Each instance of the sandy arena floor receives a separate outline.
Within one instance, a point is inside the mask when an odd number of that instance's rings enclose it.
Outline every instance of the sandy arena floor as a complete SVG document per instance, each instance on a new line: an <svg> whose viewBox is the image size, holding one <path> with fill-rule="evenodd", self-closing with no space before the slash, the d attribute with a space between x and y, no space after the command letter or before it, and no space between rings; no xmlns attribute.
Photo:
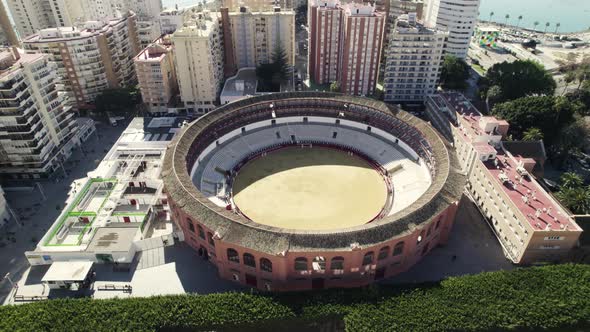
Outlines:
<svg viewBox="0 0 590 332"><path fill-rule="evenodd" d="M280 150L254 160L245 165L236 177L233 187L234 201L243 213L255 222L282 228L305 230L324 230L350 227L363 224L371 220L380 213L386 202L387 196L387 187L380 174L365 161L355 156L351 156L344 152L325 148L304 148L292 147Z"/></svg>

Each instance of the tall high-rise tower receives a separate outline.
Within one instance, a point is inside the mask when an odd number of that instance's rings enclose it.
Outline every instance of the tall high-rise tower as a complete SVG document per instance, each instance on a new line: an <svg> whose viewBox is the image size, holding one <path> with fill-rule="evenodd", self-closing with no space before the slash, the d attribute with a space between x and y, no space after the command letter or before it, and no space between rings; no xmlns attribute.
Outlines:
<svg viewBox="0 0 590 332"><path fill-rule="evenodd" d="M426 26L441 29L449 32L448 40L446 44L446 53L451 54L463 59L467 57L470 40L477 21L480 0L426 0L424 12L425 22Z"/></svg>

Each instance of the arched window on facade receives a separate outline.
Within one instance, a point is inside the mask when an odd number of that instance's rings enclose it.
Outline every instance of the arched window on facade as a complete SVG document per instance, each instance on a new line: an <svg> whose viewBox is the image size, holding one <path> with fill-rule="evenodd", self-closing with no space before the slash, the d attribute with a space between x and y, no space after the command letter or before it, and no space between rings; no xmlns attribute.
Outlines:
<svg viewBox="0 0 590 332"><path fill-rule="evenodd" d="M393 252L393 256L397 256L403 254L404 246L404 241L397 243L394 248Z"/></svg>
<svg viewBox="0 0 590 332"><path fill-rule="evenodd" d="M202 226L201 225L197 225L198 233L199 237L204 240L205 240L205 233Z"/></svg>
<svg viewBox="0 0 590 332"><path fill-rule="evenodd" d="M262 271L271 272L272 272L272 263L269 259L265 258L261 258L260 261L260 267Z"/></svg>
<svg viewBox="0 0 590 332"><path fill-rule="evenodd" d="M321 256L317 256L313 259L312 264L312 268L314 271L321 272L325 271L326 267L326 262L324 257Z"/></svg>
<svg viewBox="0 0 590 332"><path fill-rule="evenodd" d="M246 253L243 255L243 259L244 265L256 268L256 264L254 256L248 253Z"/></svg>
<svg viewBox="0 0 590 332"><path fill-rule="evenodd" d="M208 232L207 235L208 243L213 247L215 247L215 244L213 238L213 234L210 232Z"/></svg>
<svg viewBox="0 0 590 332"><path fill-rule="evenodd" d="M434 225L430 225L430 227L429 227L426 235L427 237L431 235L433 228Z"/></svg>
<svg viewBox="0 0 590 332"><path fill-rule="evenodd" d="M191 219L189 218L187 218L187 223L189 231L193 233L195 232L194 224L193 224Z"/></svg>
<svg viewBox="0 0 590 332"><path fill-rule="evenodd" d="M338 256L331 259L330 269L333 270L344 270L344 258L340 256Z"/></svg>
<svg viewBox="0 0 590 332"><path fill-rule="evenodd" d="M390 250L390 247L388 246L384 246L386 247L381 248L378 255L378 260L382 260L387 258L389 254Z"/></svg>
<svg viewBox="0 0 590 332"><path fill-rule="evenodd" d="M307 265L307 259L304 257L299 257L295 259L295 263L294 267L296 271L304 271L308 270Z"/></svg>
<svg viewBox="0 0 590 332"><path fill-rule="evenodd" d="M366 253L363 259L362 265L364 266L367 265L372 264L374 259L374 252L371 251L371 252Z"/></svg>
<svg viewBox="0 0 590 332"><path fill-rule="evenodd" d="M239 256L236 250L232 249L233 248L228 248L227 251L228 260L231 262L238 263L240 262Z"/></svg>

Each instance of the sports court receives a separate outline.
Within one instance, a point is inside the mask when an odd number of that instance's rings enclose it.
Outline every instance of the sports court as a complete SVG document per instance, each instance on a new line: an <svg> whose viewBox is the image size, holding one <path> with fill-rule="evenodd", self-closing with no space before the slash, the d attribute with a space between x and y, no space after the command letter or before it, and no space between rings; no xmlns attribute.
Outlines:
<svg viewBox="0 0 590 332"><path fill-rule="evenodd" d="M324 230L351 227L367 223L377 216L385 206L387 199L387 185L379 172L363 159L335 149L316 147L310 148L289 147L267 154L251 161L241 168L235 178L233 186L233 200L242 213L257 223L283 228L305 230Z"/></svg>

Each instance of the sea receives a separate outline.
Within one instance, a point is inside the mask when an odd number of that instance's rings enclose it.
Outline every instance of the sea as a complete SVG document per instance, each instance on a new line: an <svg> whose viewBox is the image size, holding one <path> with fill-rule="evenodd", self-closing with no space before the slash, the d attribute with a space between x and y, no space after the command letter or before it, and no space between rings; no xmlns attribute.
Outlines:
<svg viewBox="0 0 590 332"><path fill-rule="evenodd" d="M546 23L550 24L546 31L555 32L556 27L562 33L571 32L578 32L590 29L590 0L481 0L479 12L481 20L490 20L490 12L495 12L491 20L502 24L506 22L506 15L509 15L508 24L516 26L519 22L518 17L522 16L519 26L532 29L535 28L534 22L540 22L535 29L545 31ZM557 27L558 22L561 26Z"/></svg>
<svg viewBox="0 0 590 332"><path fill-rule="evenodd" d="M534 22L539 22L536 29L543 31L547 22L551 24L546 30L554 32L558 22L560 25L557 32L578 32L590 29L590 0L481 0L480 10L480 19L485 20L490 20L490 12L494 12L492 20L499 23L506 23L505 15L509 15L508 24L517 25L519 22L517 18L522 15L523 17L520 22L519 26L527 28L535 28ZM192 0L162 0L164 7L172 7L177 4L180 7L196 4L202 1Z"/></svg>

